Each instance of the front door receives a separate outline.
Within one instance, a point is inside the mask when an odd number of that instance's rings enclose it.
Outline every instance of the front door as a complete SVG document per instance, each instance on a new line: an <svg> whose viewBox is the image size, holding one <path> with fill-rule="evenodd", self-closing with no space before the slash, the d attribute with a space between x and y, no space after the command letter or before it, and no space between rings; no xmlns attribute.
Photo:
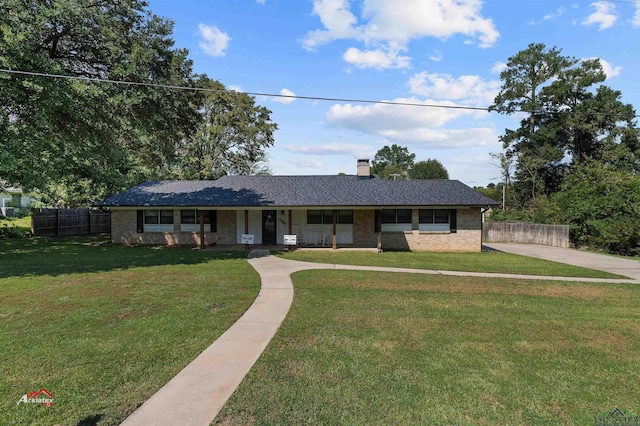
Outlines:
<svg viewBox="0 0 640 426"><path fill-rule="evenodd" d="M262 210L262 243L266 245L275 245L277 237L276 218L277 212L274 210Z"/></svg>

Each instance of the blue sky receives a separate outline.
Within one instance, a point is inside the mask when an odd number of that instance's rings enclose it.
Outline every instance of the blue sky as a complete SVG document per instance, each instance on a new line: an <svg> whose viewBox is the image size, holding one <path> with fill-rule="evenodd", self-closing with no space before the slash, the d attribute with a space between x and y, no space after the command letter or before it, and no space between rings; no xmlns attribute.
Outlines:
<svg viewBox="0 0 640 426"><path fill-rule="evenodd" d="M426 104L488 107L500 88L499 72L510 57L534 42L562 48L564 54L578 58L601 58L608 76L605 84L622 92L622 101L640 106L638 41L640 37L640 3L621 1L553 1L491 0L245 0L149 0L152 13L173 20L176 47L188 47L195 71L217 79L230 88L241 91L318 97L398 101ZM451 177L472 186L499 182L500 170L491 163L490 153L502 151L498 138L506 128L515 128L520 117L506 117L491 113L452 109L257 97L257 102L272 110L272 120L279 125L274 146L267 151L272 172L279 175L355 174L357 158L372 158L382 146L394 144L407 147L420 161L435 157L445 165Z"/></svg>

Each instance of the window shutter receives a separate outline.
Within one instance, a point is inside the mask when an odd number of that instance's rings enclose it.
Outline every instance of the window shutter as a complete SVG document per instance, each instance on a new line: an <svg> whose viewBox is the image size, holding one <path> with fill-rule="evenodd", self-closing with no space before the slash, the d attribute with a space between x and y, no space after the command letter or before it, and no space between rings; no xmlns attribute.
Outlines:
<svg viewBox="0 0 640 426"><path fill-rule="evenodd" d="M215 233L213 232L217 232L217 211L215 210L211 210L210 213L210 232Z"/></svg>
<svg viewBox="0 0 640 426"><path fill-rule="evenodd" d="M457 210L455 209L450 209L450 232L453 233L457 233Z"/></svg>
<svg viewBox="0 0 640 426"><path fill-rule="evenodd" d="M381 226L380 222L381 218L381 215L379 210L375 210L374 213L374 222L375 220L374 228L374 232L377 233L381 231Z"/></svg>
<svg viewBox="0 0 640 426"><path fill-rule="evenodd" d="M137 210L137 232L139 233L143 233L144 231L144 211L142 210Z"/></svg>

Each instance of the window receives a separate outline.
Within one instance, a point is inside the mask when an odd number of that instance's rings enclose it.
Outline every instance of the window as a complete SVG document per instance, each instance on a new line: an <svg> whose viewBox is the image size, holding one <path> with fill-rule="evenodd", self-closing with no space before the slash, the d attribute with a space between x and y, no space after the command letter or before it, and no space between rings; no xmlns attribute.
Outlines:
<svg viewBox="0 0 640 426"><path fill-rule="evenodd" d="M181 224L199 224L199 214L198 210L181 210ZM210 224L210 216L209 212L204 212L203 220L204 224Z"/></svg>
<svg viewBox="0 0 640 426"><path fill-rule="evenodd" d="M174 230L173 223L173 210L144 210L143 219L143 232L165 232Z"/></svg>
<svg viewBox="0 0 640 426"><path fill-rule="evenodd" d="M381 218L383 224L411 224L412 220L412 213L411 209L383 209Z"/></svg>
<svg viewBox="0 0 640 426"><path fill-rule="evenodd" d="M196 210L181 210L180 215L181 215L180 230L184 232L200 232L200 211ZM204 211L203 220L205 232L216 232L216 225L217 215L215 210L211 210L207 211Z"/></svg>
<svg viewBox="0 0 640 426"><path fill-rule="evenodd" d="M410 231L412 228L412 209L382 209L380 218L382 226L380 230L387 232L393 232Z"/></svg>
<svg viewBox="0 0 640 426"><path fill-rule="evenodd" d="M424 224L449 224L449 209L419 209L419 223Z"/></svg>
<svg viewBox="0 0 640 426"><path fill-rule="evenodd" d="M333 224L333 210L307 210L307 224L320 224L329 225ZM337 224L353 224L353 210L337 210Z"/></svg>
<svg viewBox="0 0 640 426"><path fill-rule="evenodd" d="M337 215L337 223L340 224L353 224L353 211L351 210L338 210Z"/></svg>
<svg viewBox="0 0 640 426"><path fill-rule="evenodd" d="M456 209L419 209L419 230L428 231L445 231L455 232L455 221Z"/></svg>

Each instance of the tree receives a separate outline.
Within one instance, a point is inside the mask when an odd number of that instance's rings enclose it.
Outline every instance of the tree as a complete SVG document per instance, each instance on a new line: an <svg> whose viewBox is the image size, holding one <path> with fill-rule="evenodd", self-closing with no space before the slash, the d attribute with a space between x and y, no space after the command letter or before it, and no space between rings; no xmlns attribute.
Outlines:
<svg viewBox="0 0 640 426"><path fill-rule="evenodd" d="M373 161L372 162L372 172L381 178L398 177L403 179L408 176L408 170L414 165L415 154L409 153L408 148L393 144L391 147L385 146L377 152Z"/></svg>
<svg viewBox="0 0 640 426"><path fill-rule="evenodd" d="M606 164L600 161L588 160L576 166L566 178L561 191L551 197L547 215L557 222L570 224L571 239L577 246L589 246L613 253L628 255L640 255L640 179L635 173Z"/></svg>
<svg viewBox="0 0 640 426"><path fill-rule="evenodd" d="M486 188L484 187L477 187L479 186L474 187L475 190L490 198L495 201L500 201L502 197L503 187L503 183L496 185L493 183L489 183Z"/></svg>
<svg viewBox="0 0 640 426"><path fill-rule="evenodd" d="M193 92L168 90L156 87L138 87L91 81L2 73L0 77L0 174L7 184L20 186L25 190L40 190L52 203L73 205L88 203L143 180L163 176L175 162L176 142L192 135L199 119L198 110L202 95ZM0 66L4 68L77 77L107 79L193 87L192 62L187 59L187 50L173 48L172 23L151 14L143 1L133 0L118 2L87 0L67 1L5 0L0 7Z"/></svg>
<svg viewBox="0 0 640 426"><path fill-rule="evenodd" d="M549 49L543 44L530 44L526 49L509 58L506 69L501 72L500 77L504 84L490 109L503 114L512 114L518 111L524 111L529 115L522 120L519 128L515 131L507 129L501 139L507 158L516 158L516 189L520 188L521 199L530 200L545 193L546 181L545 176L549 176L563 157L563 151L553 143L554 137L551 133L553 129L545 126L543 131L538 132L546 117L540 113L548 99L545 90L562 70L569 68L577 63L577 59L562 56L560 50L556 48Z"/></svg>
<svg viewBox="0 0 640 426"><path fill-rule="evenodd" d="M416 162L409 170L408 175L409 179L449 179L448 173L445 167L436 159L427 159L429 160Z"/></svg>
<svg viewBox="0 0 640 426"><path fill-rule="evenodd" d="M501 73L502 88L490 109L505 114L512 114L520 110L528 114L516 130L507 129L501 138L506 158L515 160L515 178L513 188L521 205L534 204L537 197L547 197L560 190L561 184L573 165L601 155L605 140L633 144L637 134L633 120L635 113L630 105L623 104L620 100L621 94L601 84L606 78L599 60L588 60L580 61L573 57L563 56L558 48L547 49L543 44L530 44L528 48L509 58L506 69Z"/></svg>
<svg viewBox="0 0 640 426"><path fill-rule="evenodd" d="M271 111L264 107L255 105L255 98L243 93L228 90L219 82L202 77L198 86L213 90L206 95L201 113L202 119L194 136L181 142L179 153L180 160L178 173L179 177L187 179L216 179L227 174L247 174L268 172L268 166L264 171L265 148L272 146L274 142L273 134L278 126L270 120Z"/></svg>

